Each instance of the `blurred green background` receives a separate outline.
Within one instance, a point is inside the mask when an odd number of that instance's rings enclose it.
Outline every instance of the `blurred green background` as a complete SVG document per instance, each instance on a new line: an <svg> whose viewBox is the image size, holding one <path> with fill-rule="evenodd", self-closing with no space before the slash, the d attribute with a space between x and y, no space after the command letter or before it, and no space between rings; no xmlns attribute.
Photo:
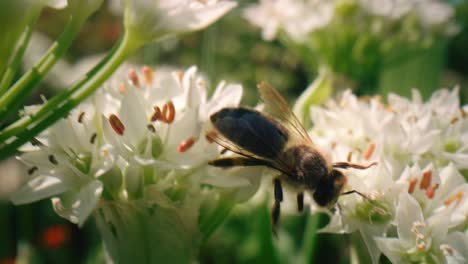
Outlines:
<svg viewBox="0 0 468 264"><path fill-rule="evenodd" d="M194 64L210 78L211 89L221 80L241 83L244 87L244 95L243 104L252 106L257 103L256 84L265 80L274 85L290 102L300 94L314 79L313 70L307 68L296 55L289 51L278 41L266 42L262 40L260 30L252 26L240 16L242 6L252 1L238 1L241 6L220 21L203 31L186 35L177 39L168 39L162 42L144 47L132 60L149 65L164 65L186 68ZM93 222L89 221L80 229L57 216L51 207L50 201L44 201L30 205L14 207L7 198L25 177L26 169L12 160L0 164L0 264L20 262L31 257L34 263L100 263L105 259L99 237ZM304 239L307 233L315 230L308 230L310 217L307 213L287 216L282 219L279 240L272 239L270 228L269 209L270 199L255 207L243 206L236 209L228 220L204 246L200 254L200 263L292 263L300 260L312 245ZM79 63L81 58L108 51L119 37L121 30L121 19L102 7L85 25L66 57L69 63ZM441 83L437 86L451 88L455 85L460 85L460 93L462 105L468 101L468 2L458 1L456 16L461 29L459 33L448 42L443 62L444 68ZM318 236L321 242L317 250L316 260L326 259L332 263L349 263L349 257L341 245L355 239L352 235L340 236L323 234ZM53 40L58 36L67 17L64 11L48 10L43 11L38 24L38 30ZM40 101L40 95L49 96L57 92L60 88L49 82L44 82L30 99L28 105ZM360 95L372 92L365 90L359 90ZM322 225L326 224L326 218L321 217Z"/></svg>

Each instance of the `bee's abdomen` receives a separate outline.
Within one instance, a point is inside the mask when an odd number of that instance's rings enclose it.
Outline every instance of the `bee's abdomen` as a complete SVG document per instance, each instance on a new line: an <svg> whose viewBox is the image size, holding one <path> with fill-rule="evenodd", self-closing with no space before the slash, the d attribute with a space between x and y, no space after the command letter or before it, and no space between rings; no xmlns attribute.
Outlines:
<svg viewBox="0 0 468 264"><path fill-rule="evenodd" d="M244 108L225 108L210 116L210 118L213 124L222 135L240 147L256 155L267 158L275 158L281 153L286 143L288 138L286 130L276 123L257 111Z"/></svg>

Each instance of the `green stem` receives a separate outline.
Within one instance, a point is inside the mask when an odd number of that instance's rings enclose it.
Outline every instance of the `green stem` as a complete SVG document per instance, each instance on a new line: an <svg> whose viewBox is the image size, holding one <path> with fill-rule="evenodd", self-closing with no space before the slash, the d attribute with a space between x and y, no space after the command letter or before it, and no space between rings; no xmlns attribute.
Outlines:
<svg viewBox="0 0 468 264"><path fill-rule="evenodd" d="M304 238L304 242L302 246L302 255L304 256L303 261L304 264L312 263L316 260L317 244L317 231L320 227L320 224L325 215L321 214L315 214L313 215L308 215L308 216Z"/></svg>
<svg viewBox="0 0 468 264"><path fill-rule="evenodd" d="M36 85L40 82L55 63L61 58L71 45L82 24L85 20L80 16L71 16L61 35L58 39L49 49L39 62L31 69L22 76L0 99L0 120L5 120L5 117L17 110Z"/></svg>
<svg viewBox="0 0 468 264"><path fill-rule="evenodd" d="M29 43L30 39L33 29L33 25L36 24L37 20L39 16L39 11L31 20L29 24L26 28L22 35L21 40L15 53L13 59L11 63L8 67L0 82L0 95L3 95L8 88L16 73L23 57L25 51Z"/></svg>
<svg viewBox="0 0 468 264"><path fill-rule="evenodd" d="M141 46L142 42L136 41L127 34L124 34L122 41L120 41L110 55L103 59L103 61L93 68L82 80L77 83L70 89L61 93L46 103L37 113L24 117L10 126L0 133L0 142L5 142L0 148L0 160L10 156L16 151L16 149L32 139L45 129L61 118L65 116L75 107L94 92L117 68L128 56ZM6 140L12 137L12 140Z"/></svg>

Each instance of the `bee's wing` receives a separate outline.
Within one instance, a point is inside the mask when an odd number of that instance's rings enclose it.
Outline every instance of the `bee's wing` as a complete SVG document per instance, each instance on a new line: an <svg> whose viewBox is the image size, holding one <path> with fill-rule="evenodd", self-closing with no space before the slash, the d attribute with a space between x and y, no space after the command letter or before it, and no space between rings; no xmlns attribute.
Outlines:
<svg viewBox="0 0 468 264"><path fill-rule="evenodd" d="M230 140L221 133L215 128L214 129L215 133L207 132L207 137L212 140L219 145L235 153L248 158L263 160L268 161L271 165L271 167L287 175L293 175L294 171L291 165L287 163L287 162L277 158L271 159L259 156L239 146L235 143ZM260 148L262 147L267 148L272 146L270 145L262 144L260 139L259 144L261 144Z"/></svg>
<svg viewBox="0 0 468 264"><path fill-rule="evenodd" d="M305 129L299 120L296 116L292 111L288 104L285 100L273 87L266 83L263 82L258 85L258 87L262 101L265 103L265 111L287 128L290 134L290 140L294 140L293 144L297 144L301 143L312 144L312 141L308 135Z"/></svg>

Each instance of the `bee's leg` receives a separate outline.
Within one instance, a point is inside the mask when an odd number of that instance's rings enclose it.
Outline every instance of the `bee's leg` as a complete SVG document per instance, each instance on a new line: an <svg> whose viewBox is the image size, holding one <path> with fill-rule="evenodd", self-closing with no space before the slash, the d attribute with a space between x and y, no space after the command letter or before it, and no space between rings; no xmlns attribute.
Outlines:
<svg viewBox="0 0 468 264"><path fill-rule="evenodd" d="M304 194L302 191L297 194L297 207L298 211L302 213L304 208Z"/></svg>
<svg viewBox="0 0 468 264"><path fill-rule="evenodd" d="M275 236L276 236L277 232L276 234L277 225L279 221L280 213L280 204L283 200L283 192L280 179L275 177L274 182L274 195L275 201L272 210L271 214L272 220L272 231Z"/></svg>
<svg viewBox="0 0 468 264"><path fill-rule="evenodd" d="M366 166L353 163L347 162L336 162L331 165L335 168L341 168L345 169L348 168L363 169L367 169L375 165L377 165L377 162L374 162Z"/></svg>
<svg viewBox="0 0 468 264"><path fill-rule="evenodd" d="M366 200L371 201L371 199L362 193L356 190L352 190L350 191L349 191L341 193L342 197L344 195L357 194Z"/></svg>
<svg viewBox="0 0 468 264"><path fill-rule="evenodd" d="M221 158L212 160L208 162L208 164L213 166L225 168L236 166L271 166L271 163L265 160L257 159L253 158L239 157L228 157L224 158Z"/></svg>

